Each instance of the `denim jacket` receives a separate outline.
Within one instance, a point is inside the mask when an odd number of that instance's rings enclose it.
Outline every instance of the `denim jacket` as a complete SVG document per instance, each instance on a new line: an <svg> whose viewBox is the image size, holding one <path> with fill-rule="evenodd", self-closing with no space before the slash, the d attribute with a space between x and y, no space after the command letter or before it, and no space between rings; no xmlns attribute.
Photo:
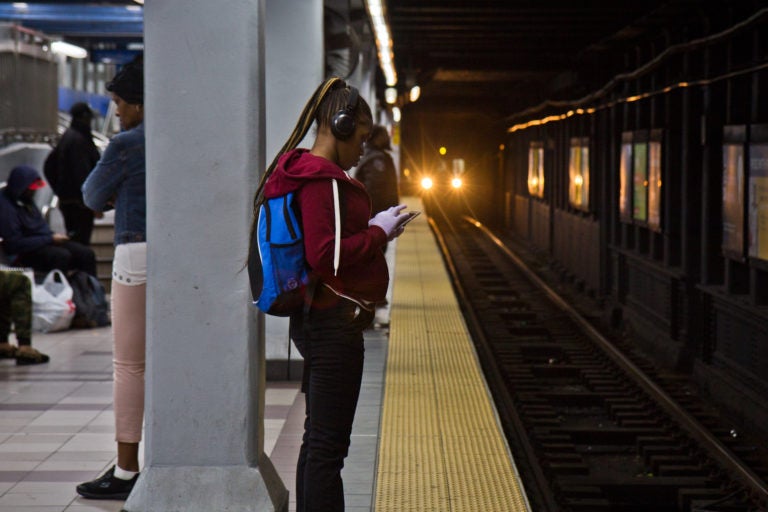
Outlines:
<svg viewBox="0 0 768 512"><path fill-rule="evenodd" d="M145 134L144 123L120 133L113 137L103 155L82 186L83 199L86 206L95 211L103 211L115 207L115 245L146 241L146 192Z"/></svg>

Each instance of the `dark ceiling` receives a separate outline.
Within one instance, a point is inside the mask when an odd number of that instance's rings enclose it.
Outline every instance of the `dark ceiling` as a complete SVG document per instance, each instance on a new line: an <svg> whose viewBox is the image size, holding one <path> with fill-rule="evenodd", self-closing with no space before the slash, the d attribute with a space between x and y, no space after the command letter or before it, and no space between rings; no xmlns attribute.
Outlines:
<svg viewBox="0 0 768 512"><path fill-rule="evenodd" d="M600 87L616 74L633 68L652 51L658 52L686 37L682 27L696 19L703 9L722 9L725 17L728 5L751 5L752 10L762 2L713 0L642 0L638 1L542 0L387 0L389 22L391 26L396 66L402 88L417 84L422 88L421 109L444 108L480 110L491 116L503 118L549 99L571 99ZM628 52L635 56L628 62ZM655 46L649 50L649 40Z"/></svg>
<svg viewBox="0 0 768 512"><path fill-rule="evenodd" d="M388 21L391 29L400 91L404 92L413 85L421 85L422 95L415 107L420 110L441 109L476 112L500 121L544 101L579 98L599 88L617 74L635 69L671 45L705 35L721 28L710 26L698 26L696 21L722 18L724 27L765 6L767 0L461 0L386 0ZM142 42L143 9L132 0L28 0L28 13L20 12L9 2L0 2L0 19L9 19L48 33L64 35L70 41L117 56L130 44ZM326 7L350 11L364 16L364 0L324 0Z"/></svg>

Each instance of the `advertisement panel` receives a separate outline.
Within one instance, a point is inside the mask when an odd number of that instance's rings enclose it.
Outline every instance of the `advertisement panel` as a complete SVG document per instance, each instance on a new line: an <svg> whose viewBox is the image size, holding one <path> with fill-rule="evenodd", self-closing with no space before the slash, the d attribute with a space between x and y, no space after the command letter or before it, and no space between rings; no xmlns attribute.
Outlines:
<svg viewBox="0 0 768 512"><path fill-rule="evenodd" d="M632 218L638 221L645 222L648 218L647 190L648 182L648 144L644 142L640 143L634 143L632 148L633 154L633 201Z"/></svg>
<svg viewBox="0 0 768 512"><path fill-rule="evenodd" d="M749 226L748 253L750 257L768 261L768 144L751 144L749 158L749 182L748 215Z"/></svg>
<svg viewBox="0 0 768 512"><path fill-rule="evenodd" d="M722 194L723 214L722 235L723 239L722 246L724 252L739 257L743 257L744 247L743 227L744 223L744 143L728 143L723 145L723 173Z"/></svg>

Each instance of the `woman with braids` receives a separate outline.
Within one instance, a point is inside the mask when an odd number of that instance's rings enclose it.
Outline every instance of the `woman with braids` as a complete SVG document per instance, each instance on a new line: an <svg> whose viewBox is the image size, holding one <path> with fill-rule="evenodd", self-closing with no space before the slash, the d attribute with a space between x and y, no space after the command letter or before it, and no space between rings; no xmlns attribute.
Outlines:
<svg viewBox="0 0 768 512"><path fill-rule="evenodd" d="M375 303L384 300L389 278L383 248L387 242L403 232L399 224L409 216L402 212L406 205L394 206L370 218L371 201L363 185L348 175L347 171L359 161L373 125L371 109L355 88L348 86L340 79L332 78L321 84L307 104L294 133L265 174L255 200L257 207L263 198L274 198L294 191L303 230L305 255L314 285L304 309L290 316L290 334L304 359L302 386L306 402L305 428L297 466L296 495L298 512L332 512L345 510L341 472L350 442L351 430L361 384L363 365L363 331L372 321ZM316 137L311 149L293 149L308 131L313 119L317 124ZM337 229L340 229L340 244L337 244Z"/></svg>

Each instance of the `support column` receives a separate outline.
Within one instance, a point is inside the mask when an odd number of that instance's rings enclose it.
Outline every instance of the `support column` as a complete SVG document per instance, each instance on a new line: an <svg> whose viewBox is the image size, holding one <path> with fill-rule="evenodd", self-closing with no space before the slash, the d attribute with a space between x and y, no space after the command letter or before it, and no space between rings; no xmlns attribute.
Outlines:
<svg viewBox="0 0 768 512"><path fill-rule="evenodd" d="M289 494L263 450L264 376L263 328L251 304L245 265L253 195L264 158L264 20L262 0L231 0L224 9L219 3L202 0L162 0L145 6L145 95L147 152L148 320L145 467L135 489L124 506L126 511L188 512L233 511L287 511Z"/></svg>
<svg viewBox="0 0 768 512"><path fill-rule="evenodd" d="M324 78L323 2L300 0L266 0L266 86L266 122L268 127L266 139L266 165L270 163L292 132L305 103ZM266 344L267 378L271 380L300 379L303 364L297 350L289 341L288 319L266 316ZM307 138L299 147L306 147L311 143L312 129Z"/></svg>

